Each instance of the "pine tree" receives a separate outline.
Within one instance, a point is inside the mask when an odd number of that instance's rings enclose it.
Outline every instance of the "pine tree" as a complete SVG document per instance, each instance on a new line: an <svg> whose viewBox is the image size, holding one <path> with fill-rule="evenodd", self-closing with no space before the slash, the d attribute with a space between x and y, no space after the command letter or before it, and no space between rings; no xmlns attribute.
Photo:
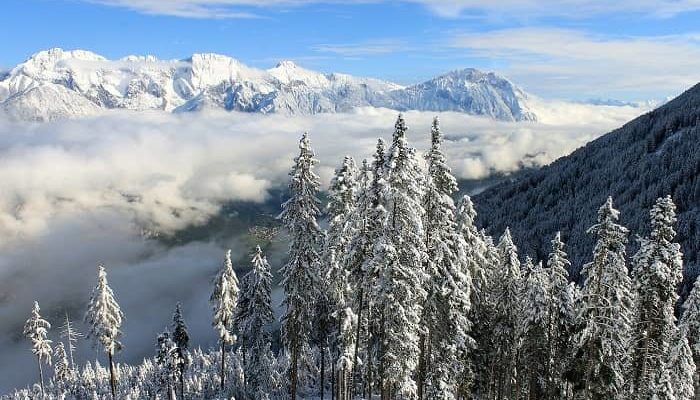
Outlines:
<svg viewBox="0 0 700 400"><path fill-rule="evenodd" d="M582 294L584 303L580 318L584 326L578 337L577 371L581 380L576 388L581 398L587 400L625 400L626 370L629 357L628 348L630 337L632 300L631 283L625 263L625 245L627 241L628 230L617 223L620 212L613 208L612 198L608 198L598 212L598 221L588 231L598 237L593 253L593 261L583 266L582 274L586 277Z"/></svg>
<svg viewBox="0 0 700 400"><path fill-rule="evenodd" d="M285 293L284 303L286 310L282 320L282 337L284 345L291 358L289 372L290 393L292 400L296 399L301 361L308 359L306 352L310 347L310 343L314 313L319 290L318 286L319 258L318 249L322 239L322 233L316 221L319 211L319 201L317 197L319 182L318 176L313 172L313 167L318 163L310 146L308 134L304 133L300 142L300 152L290 173L291 179L289 186L291 196L282 206L283 210L280 216L290 235L289 261L282 269L283 278L282 283Z"/></svg>
<svg viewBox="0 0 700 400"><path fill-rule="evenodd" d="M365 385L368 393L372 393L375 377L374 368L378 363L376 359L379 352L379 311L375 306L378 301L378 287L379 271L374 264L374 246L379 241L386 218L386 210L384 206L384 195L386 182L383 178L385 161L385 145L383 139L378 139L371 165L364 164L360 177L355 209L350 219L350 240L343 262L349 274L350 285L353 295L348 300L352 313L346 308L342 318L345 322L354 321L355 333L351 335L346 324L341 332L346 338L338 340L346 344L352 343L353 349L341 349L340 353L352 352L353 356L349 359L345 358L338 368L339 377L349 372L350 378L343 377L343 386L338 384L338 390L344 392L337 395L341 399L352 394L348 389L353 387L360 364L360 350L364 346ZM342 368L351 368L347 372Z"/></svg>
<svg viewBox="0 0 700 400"><path fill-rule="evenodd" d="M694 362L696 366L700 365L700 279L696 279L691 290L682 307L683 313L680 322L680 328L687 340L691 349ZM697 394L700 390L697 373L694 378L694 387Z"/></svg>
<svg viewBox="0 0 700 400"><path fill-rule="evenodd" d="M634 333L634 352L632 368L633 374L633 389L635 398L642 400L657 395L661 396L661 392L667 389L659 383L668 384L664 379L662 383L656 375L658 370L666 369L665 363L675 329L675 320L674 311L678 296L676 290L682 279L682 257L679 244L673 242L675 235L673 225L676 221L674 203L668 196L657 200L650 213L652 229L650 238L640 240L641 246L634 258L635 269L633 274L636 297L636 309Z"/></svg>
<svg viewBox="0 0 700 400"><path fill-rule="evenodd" d="M236 340L236 336L234 333L234 317L237 305L239 293L238 280L232 265L231 256L231 250L227 250L225 256L222 268L215 281L215 287L210 299L213 309L214 315L212 324L218 334L221 351L220 387L223 392L225 386L226 364L225 366L226 345L233 344Z"/></svg>
<svg viewBox="0 0 700 400"><path fill-rule="evenodd" d="M517 369L519 334L522 319L521 312L522 279L516 246L513 242L510 231L507 227L497 246L500 268L495 277L491 295L493 302L493 326L491 330L491 354L489 358L491 364L490 368L494 373L494 390L497 398L515 398L519 383Z"/></svg>
<svg viewBox="0 0 700 400"><path fill-rule="evenodd" d="M339 316L341 319L351 293L349 283L349 272L343 262L343 257L351 239L350 235L352 230L350 218L354 211L358 188L357 176L358 172L352 157L346 156L341 166L336 170L328 191L328 205L326 210L329 226L325 236L322 256L324 269L321 271L319 288L320 292L316 321L317 328L315 335L321 346L321 377L320 384L321 396L323 398L325 369L324 349L328 348L332 355L337 359L338 350Z"/></svg>
<svg viewBox="0 0 700 400"><path fill-rule="evenodd" d="M98 280L97 284L93 290L85 317L85 322L88 327L88 332L87 337L92 339L96 347L101 347L108 357L110 372L110 384L112 397L116 399L116 378L113 359L115 352L121 350L122 346L119 340L122 333L120 329L122 324L123 314L114 297L113 291L109 286L106 272L103 266L98 266Z"/></svg>
<svg viewBox="0 0 700 400"><path fill-rule="evenodd" d="M693 359L693 355L685 333L681 326L675 331L668 359L664 368L670 369L672 384L674 390L674 394L677 400L692 400L695 396L694 382L696 370L696 365Z"/></svg>
<svg viewBox="0 0 700 400"><path fill-rule="evenodd" d="M384 202L387 215L381 238L375 245L373 263L377 270L381 326L381 351L380 360L383 397L416 398L417 390L413 377L420 351L420 335L425 332L421 324L422 308L426 295L423 285L425 278L424 264L425 258L425 234L422 223L424 211L420 201L422 197L422 177L414 149L406 144L406 123L400 114L395 126L392 144L388 151L383 178L386 182Z"/></svg>
<svg viewBox="0 0 700 400"><path fill-rule="evenodd" d="M82 333L76 330L69 318L68 314L66 312L64 323L60 329L60 337L64 339L67 344L71 370L75 371L76 368L74 358L74 353L76 349L76 344L79 339L83 337Z"/></svg>
<svg viewBox="0 0 700 400"><path fill-rule="evenodd" d="M173 317L173 321L172 328L173 328L172 339L176 347L176 353L179 370L180 396L184 400L185 395L184 378L185 370L189 362L189 357L188 352L190 339L187 326L182 315L181 305L178 301Z"/></svg>
<svg viewBox="0 0 700 400"><path fill-rule="evenodd" d="M441 149L443 139L439 126L439 121L437 117L433 121L431 132L431 148L427 155L428 173L423 204L425 210L424 223L427 258L427 278L424 283L427 293L427 297L422 316L422 323L426 329L421 345L421 354L417 385L418 397L423 399L424 393L423 383L428 382L427 397L435 399L454 399L470 374L469 352L473 345L473 340L470 336L471 323L468 317L471 307L470 290L472 285L470 271L467 260L465 239L458 230L455 215L456 210L452 196L458 189L456 180L447 164Z"/></svg>
<svg viewBox="0 0 700 400"><path fill-rule="evenodd" d="M178 354L177 346L172 339L172 335L166 330L158 336L157 341L156 363L159 368L159 378L161 388L164 388L169 400L175 400L175 383L179 380L180 366L180 360Z"/></svg>
<svg viewBox="0 0 700 400"><path fill-rule="evenodd" d="M60 341L55 347L53 351L54 357L54 379L58 384L64 385L72 376L72 372L65 349L64 344Z"/></svg>
<svg viewBox="0 0 700 400"><path fill-rule="evenodd" d="M534 398L541 399L546 397L546 386L549 375L548 366L550 354L547 346L550 341L549 317L551 293L551 285L548 274L540 263L534 264L528 257L525 270L528 271L524 280L523 294L522 337L520 356L522 361L521 367L518 371L528 388L528 398Z"/></svg>
<svg viewBox="0 0 700 400"><path fill-rule="evenodd" d="M273 321L273 312L271 304L271 282L272 278L270 267L259 246L258 245L252 259L253 268L243 279L244 284L236 320L238 325L242 341L245 345L250 360L244 366L245 374L250 393L256 393L260 388L264 389L268 388L265 383L271 373L271 368L269 364L270 338L269 329Z"/></svg>
<svg viewBox="0 0 700 400"><path fill-rule="evenodd" d="M550 400L557 400L567 395L566 390L567 385L564 379L566 368L573 356L573 346L572 337L575 326L576 308L573 290L574 286L570 283L568 270L571 265L564 248L564 244L561 239L561 235L558 231L551 242L552 250L548 258L547 264L550 282L548 320L548 338L547 342L549 357L547 364L547 395Z"/></svg>
<svg viewBox="0 0 700 400"><path fill-rule="evenodd" d="M41 308L35 300L30 317L26 322L24 326L23 335L32 342L32 353L37 357L42 397L44 394L44 382L42 364L43 361L50 365L51 363L51 356L53 351L51 345L52 341L47 338L48 331L51 327L50 323L42 318L39 312Z"/></svg>

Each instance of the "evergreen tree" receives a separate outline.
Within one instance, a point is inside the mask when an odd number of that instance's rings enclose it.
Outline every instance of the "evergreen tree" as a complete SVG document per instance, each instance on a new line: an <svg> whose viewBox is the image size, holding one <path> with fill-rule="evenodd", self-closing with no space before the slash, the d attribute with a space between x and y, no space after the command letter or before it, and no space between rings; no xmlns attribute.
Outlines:
<svg viewBox="0 0 700 400"><path fill-rule="evenodd" d="M695 396L694 382L696 370L696 365L693 360L693 355L683 328L680 328L675 331L668 359L664 367L670 370L672 383L674 390L674 394L677 400L692 400Z"/></svg>
<svg viewBox="0 0 700 400"><path fill-rule="evenodd" d="M319 289L320 289L318 312L316 319L316 337L321 346L321 377L320 384L321 396L323 398L325 370L325 348L330 351L334 358L338 358L338 350L339 318L343 318L351 292L349 281L349 272L342 260L351 239L351 223L350 218L354 211L358 188L357 176L358 172L352 157L346 156L341 166L336 170L328 191L328 205L326 211L329 225L325 238L322 257L324 269L321 273Z"/></svg>
<svg viewBox="0 0 700 400"><path fill-rule="evenodd" d="M32 342L32 353L37 357L42 397L45 394L42 361L51 364L51 356L53 351L51 345L52 341L47 338L48 331L51 327L50 323L42 318L39 312L40 308L37 301L35 301L32 309L30 318L26 321L24 326L23 335Z"/></svg>
<svg viewBox="0 0 700 400"><path fill-rule="evenodd" d="M180 361L177 346L172 339L172 335L166 330L157 337L157 345L156 362L159 369L159 378L161 390L164 389L169 400L175 400L175 387L176 383L179 379L180 367Z"/></svg>
<svg viewBox="0 0 700 400"><path fill-rule="evenodd" d="M612 198L608 199L599 210L597 223L588 230L598 238L593 253L593 261L583 266L582 272L585 277L583 292L583 306L580 317L583 327L578 339L578 353L576 359L580 362L576 366L580 380L576 388L579 396L585 400L625 400L626 371L629 357L628 347L630 338L632 301L631 283L625 263L625 248L628 232L626 228L618 224L619 212L613 208Z"/></svg>
<svg viewBox="0 0 700 400"><path fill-rule="evenodd" d="M458 392L464 385L464 380L470 376L469 351L473 346L473 340L470 336L471 323L468 318L471 305L470 290L472 285L470 271L467 261L465 239L458 230L455 215L456 210L452 196L458 189L456 180L447 164L441 149L443 139L439 126L439 121L437 117L433 121L431 132L431 150L426 154L428 173L423 204L425 211L424 220L427 276L424 285L427 292L427 297L422 316L422 323L426 329L421 345L421 357L417 383L418 397L423 398L424 393L423 382L428 381L428 397L434 399L453 399L458 396Z"/></svg>
<svg viewBox="0 0 700 400"><path fill-rule="evenodd" d="M635 268L633 274L636 297L636 310L633 342L634 352L632 368L633 374L633 389L635 398L642 400L661 394L667 388L658 385L668 383L665 376L657 377L657 371L667 368L665 364L675 329L675 320L674 311L678 296L676 291L682 279L682 255L680 251L680 245L674 242L675 234L673 226L676 222L675 209L672 199L668 196L657 200L650 213L652 229L650 238L642 239L640 248L634 259ZM664 378L663 382L658 380Z"/></svg>
<svg viewBox="0 0 700 400"><path fill-rule="evenodd" d="M386 182L384 201L387 214L381 237L374 247L374 265L377 269L380 312L381 328L381 350L380 361L383 398L417 398L417 388L413 377L420 352L420 335L425 332L421 324L422 308L426 295L423 285L425 278L424 264L425 258L425 234L422 223L424 211L420 201L422 197L422 178L414 148L408 146L406 139L407 128L403 117L399 115L395 127L392 144L388 151L383 178Z"/></svg>
<svg viewBox="0 0 700 400"><path fill-rule="evenodd" d="M188 352L190 339L187 326L186 325L183 317L180 303L178 301L173 316L173 322L172 326L173 330L172 339L176 347L176 353L179 370L180 396L184 400L185 395L184 378L185 370L189 362L189 356Z"/></svg>
<svg viewBox="0 0 700 400"><path fill-rule="evenodd" d="M222 268L216 278L214 290L210 298L214 313L212 325L217 331L221 348L221 358L220 387L223 392L225 387L226 365L225 366L226 345L233 344L236 340L236 336L234 333L234 317L237 305L239 293L238 280L232 265L231 256L231 250L227 250L225 256Z"/></svg>
<svg viewBox="0 0 700 400"><path fill-rule="evenodd" d="M322 233L316 221L319 211L319 201L317 197L319 182L318 176L313 172L313 167L318 163L310 146L308 134L304 133L299 145L300 152L290 173L291 179L289 186L291 196L282 206L283 210L280 216L290 235L289 261L282 269L283 278L282 283L285 293L284 303L286 310L282 318L282 339L285 347L291 358L289 372L289 389L292 400L296 399L300 365L309 355L305 353L309 350L317 297L319 296L318 280L319 268L319 258L318 249L322 239Z"/></svg>
<svg viewBox="0 0 700 400"><path fill-rule="evenodd" d="M377 307L379 295L378 286L379 269L374 267L374 247L381 237L383 225L386 221L386 211L384 207L384 191L386 183L384 179L385 151L384 141L380 138L377 142L371 166L364 162L360 177L355 209L350 219L350 240L344 260L345 268L349 274L350 287L353 294L348 300L349 306L343 312L344 323L341 332L344 337L340 342L353 345L353 349L341 349L340 353L352 353L353 357L342 359L342 365L338 365L339 381L342 376L343 384L338 386L339 393L338 397L342 399L343 394L349 396L353 393L348 388L354 388L354 381L359 370L361 348L364 348L364 369L367 392L372 393L374 389L375 369L378 365L377 357L380 345L379 328L381 317ZM350 333L347 322L355 323L355 334ZM344 377L348 371L343 368L350 368L350 378Z"/></svg>
<svg viewBox="0 0 700 400"><path fill-rule="evenodd" d="M83 337L83 336L80 332L76 330L69 318L66 312L64 323L60 329L60 337L65 339L68 348L68 352L70 363L70 367L73 371L76 368L74 358L74 353L76 349L76 344L79 339Z"/></svg>
<svg viewBox="0 0 700 400"><path fill-rule="evenodd" d="M53 351L54 357L54 380L61 385L64 385L72 376L72 372L65 349L64 344L60 341Z"/></svg>
<svg viewBox="0 0 700 400"><path fill-rule="evenodd" d="M547 345L550 340L549 318L551 291L549 276L540 262L533 266L532 261L528 258L526 265L527 274L524 280L523 295L523 315L522 330L523 334L520 355L522 362L522 369L519 373L522 379L528 380L522 383L528 387L528 398L542 399L546 397L548 374L549 353Z"/></svg>
<svg viewBox="0 0 700 400"><path fill-rule="evenodd" d="M113 357L116 351L121 350L122 346L119 340L122 333L121 328L123 316L119 306L114 297L113 291L109 286L106 272L103 266L98 266L98 282L93 290L85 317L85 322L88 327L88 332L87 337L92 339L96 347L101 347L108 357L110 372L110 384L112 397L116 399L116 378Z"/></svg>
<svg viewBox="0 0 700 400"><path fill-rule="evenodd" d="M520 383L517 372L517 367L519 340L519 333L521 321L521 305L522 279L516 246L513 242L510 231L507 227L497 246L500 268L495 277L491 295L493 300L493 317L491 333L491 354L489 358L491 364L490 368L494 372L493 381L495 397L499 399L506 398L514 398L518 392L517 388Z"/></svg>
<svg viewBox="0 0 700 400"><path fill-rule="evenodd" d="M247 348L243 350L248 353L249 361L244 366L245 374L250 393L255 393L260 389L269 389L266 383L271 373L270 357L270 336L269 329L273 321L273 312L271 304L271 282L272 278L270 267L259 246L258 245L252 259L253 268L244 278L244 289L241 295L237 317L240 335Z"/></svg>
<svg viewBox="0 0 700 400"><path fill-rule="evenodd" d="M688 341L692 354L693 361L696 366L700 365L700 279L696 279L691 290L682 307L683 313L680 322L680 329ZM694 387L696 393L700 393L700 386L697 372L694 378Z"/></svg>
<svg viewBox="0 0 700 400"><path fill-rule="evenodd" d="M572 337L575 327L576 308L574 295L575 285L569 282L569 275L568 271L571 265L564 249L564 244L561 239L561 235L558 231L551 243L552 247L547 263L550 284L548 319L548 336L547 341L549 357L547 364L547 395L550 400L556 400L567 396L566 383L564 379L566 368L574 354L572 350L573 346Z"/></svg>

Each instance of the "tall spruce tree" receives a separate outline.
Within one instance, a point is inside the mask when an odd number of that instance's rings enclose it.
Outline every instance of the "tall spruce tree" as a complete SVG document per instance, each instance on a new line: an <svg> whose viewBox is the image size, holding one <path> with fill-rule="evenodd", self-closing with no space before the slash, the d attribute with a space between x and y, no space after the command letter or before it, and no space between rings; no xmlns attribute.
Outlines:
<svg viewBox="0 0 700 400"><path fill-rule="evenodd" d="M269 363L270 340L270 334L269 330L273 321L273 311L271 301L271 285L272 277L269 264L260 247L257 246L251 260L253 267L243 279L244 284L239 305L239 312L237 316L238 326L242 341L246 345L247 361L244 368L249 393L255 393L261 390L269 390L267 382L272 373Z"/></svg>
<svg viewBox="0 0 700 400"><path fill-rule="evenodd" d="M652 228L650 238L640 239L640 249L634 257L633 279L636 302L634 324L632 372L634 398L641 400L661 395L666 390L665 386L658 386L662 383L666 385L666 381L661 382L655 375L660 369L666 369L666 361L676 327L674 311L678 298L677 289L682 279L682 256L679 244L674 242L675 236L674 225L676 221L675 206L670 196L657 199L650 212Z"/></svg>
<svg viewBox="0 0 700 400"><path fill-rule="evenodd" d="M225 362L226 356L226 346L232 344L236 341L236 336L234 333L234 318L238 301L239 293L239 286L237 277L232 265L231 256L231 250L227 250L225 256L221 271L218 274L215 281L214 290L210 298L210 302L213 309L213 318L212 325L218 333L221 355L220 386L222 392L225 388L226 368Z"/></svg>
<svg viewBox="0 0 700 400"><path fill-rule="evenodd" d="M675 331L666 363L664 367L670 370L672 383L676 400L691 400L695 398L695 392L694 383L696 371L696 365L693 359L693 355L685 333L681 326Z"/></svg>
<svg viewBox="0 0 700 400"><path fill-rule="evenodd" d="M576 307L574 295L574 284L569 282L569 269L571 264L565 251L560 232L557 232L551 243L552 247L547 263L550 284L549 297L549 308L547 312L548 319L547 323L548 327L547 343L549 357L547 363L547 380L546 384L547 398L551 400L557 400L568 396L567 383L564 378L567 366L569 365L574 354L572 336L575 329Z"/></svg>
<svg viewBox="0 0 700 400"><path fill-rule="evenodd" d="M543 268L542 263L533 264L529 258L526 263L528 272L524 280L523 290L522 339L520 355L521 363L520 373L523 386L528 388L528 398L535 399L544 399L547 394L549 352L547 346L550 340L549 318L551 291L551 285L547 271Z"/></svg>
<svg viewBox="0 0 700 400"><path fill-rule="evenodd" d="M392 144L389 148L383 174L386 184L384 196L384 207L387 213L381 236L374 248L374 263L378 278L378 301L381 324L379 334L381 338L380 371L383 398L401 398L412 399L418 397L414 376L420 351L420 335L426 331L421 325L422 308L426 295L423 285L425 278L424 262L426 257L425 250L423 222L424 209L421 204L423 180L414 148L408 146L406 139L407 125L400 114L395 125Z"/></svg>
<svg viewBox="0 0 700 400"><path fill-rule="evenodd" d="M696 366L700 365L700 279L696 279L692 288L682 307L683 313L680 322L680 327L689 344L693 356L693 360ZM694 379L694 387L696 393L700 393L700 378L696 372Z"/></svg>
<svg viewBox="0 0 700 400"><path fill-rule="evenodd" d="M47 338L49 329L51 328L51 324L41 317L39 304L35 300L30 317L25 323L23 332L24 336L30 340L32 344L32 352L37 358L42 398L45 394L42 361L50 365L51 363L51 357L53 350L51 346L52 341Z"/></svg>
<svg viewBox="0 0 700 400"><path fill-rule="evenodd" d="M184 378L185 370L190 361L188 352L190 339L187 326L184 320L180 303L178 301L173 315L172 330L173 328L172 339L176 347L176 352L179 370L179 375L180 397L184 400L185 396L185 391Z"/></svg>
<svg viewBox="0 0 700 400"><path fill-rule="evenodd" d="M376 356L378 352L379 342L378 328L380 319L378 311L375 307L377 296L378 269L374 265L373 250L374 246L381 236L386 213L383 202L385 182L383 178L385 159L385 145L383 139L378 139L371 165L364 163L360 176L355 209L351 216L350 233L351 238L343 261L349 274L350 287L353 293L348 300L350 307L346 309L341 332L344 336L343 343L352 344L352 350L346 349L340 352L352 352L352 358L342 358L342 365L338 365L338 379L344 382L338 385L338 397L351 396L355 381L360 371L360 353L364 348L364 368L367 393L373 393L374 369L377 364ZM349 323L354 323L355 333L349 332ZM349 377L343 377L347 372L349 366Z"/></svg>
<svg viewBox="0 0 700 400"><path fill-rule="evenodd" d="M467 262L466 245L465 239L458 230L455 215L456 210L452 196L458 189L456 180L447 164L441 148L443 140L437 116L431 128L431 150L426 154L427 168L426 186L423 204L425 211L424 220L427 276L424 284L427 294L426 302L423 309L422 322L426 331L422 339L420 364L417 383L418 397L422 399L425 394L432 399L456 399L470 377L469 352L473 345L473 340L470 336L471 325L469 314L471 305L470 292L472 284L469 266ZM423 386L427 382L427 392Z"/></svg>
<svg viewBox="0 0 700 400"><path fill-rule="evenodd" d="M492 395L497 399L508 399L516 397L520 383L517 372L517 367L520 327L522 319L521 310L522 278L516 246L513 242L510 231L507 227L500 239L497 247L500 267L495 276L492 288L493 310L491 337L490 369L494 371L492 379L493 384Z"/></svg>
<svg viewBox="0 0 700 400"><path fill-rule="evenodd" d="M312 325L319 293L319 267L320 257L318 251L323 235L317 223L320 202L317 197L319 184L319 179L312 169L317 163L306 132L302 137L299 146L300 152L290 173L291 181L289 185L290 197L282 206L283 210L280 216L290 235L289 261L282 269L283 279L281 283L284 288L285 296L284 303L286 310L282 318L282 339L285 347L290 356L289 381L289 392L292 400L296 399L300 367L306 367L300 363L308 358L305 352L309 351L311 336L313 329Z"/></svg>
<svg viewBox="0 0 700 400"><path fill-rule="evenodd" d="M620 212L613 208L612 198L609 197L599 210L597 221L588 231L596 236L597 240L593 253L593 261L583 266L582 274L585 278L582 296L584 304L580 316L583 326L578 338L577 371L580 380L575 388L579 398L586 400L622 400L628 397L625 391L628 364L633 300L630 280L625 262L625 246L627 242L628 229L617 223Z"/></svg>
<svg viewBox="0 0 700 400"><path fill-rule="evenodd" d="M316 336L322 348L321 355L321 378L320 382L321 398L325 387L325 348L332 355L334 360L339 357L338 337L340 330L340 318L345 318L349 298L352 294L349 283L349 272L343 262L343 258L351 239L351 217L354 212L358 189L358 172L353 157L345 156L341 165L335 172L328 191L328 202L326 213L329 223L324 242L322 255L323 267L320 278L320 302L318 309Z"/></svg>
<svg viewBox="0 0 700 400"><path fill-rule="evenodd" d="M90 299L85 317L85 322L88 327L87 337L92 339L96 347L101 347L103 351L107 353L110 373L110 384L112 397L116 399L116 377L113 357L116 352L121 350L122 346L118 339L122 336L121 327L123 314L119 306L114 297L114 294L108 283L106 271L103 266L98 266L98 280Z"/></svg>

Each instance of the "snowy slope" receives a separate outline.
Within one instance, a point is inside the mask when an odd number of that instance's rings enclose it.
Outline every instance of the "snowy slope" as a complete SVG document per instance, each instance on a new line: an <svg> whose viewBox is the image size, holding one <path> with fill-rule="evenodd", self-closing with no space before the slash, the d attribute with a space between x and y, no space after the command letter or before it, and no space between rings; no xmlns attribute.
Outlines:
<svg viewBox="0 0 700 400"><path fill-rule="evenodd" d="M346 112L358 107L384 107L398 110L455 111L488 116L502 120L535 120L536 116L527 105L528 95L505 78L471 69L455 71L426 82L408 87L371 78L361 78L339 73L325 74L303 68L290 61L280 62L276 67L266 70L249 67L231 57L215 54L195 54L185 60L160 60L152 56L131 56L112 61L88 51L51 49L37 53L0 78L0 107L18 117L37 120L51 118L89 115L101 109L160 110L171 112L184 112L215 108L247 112L303 114Z"/></svg>

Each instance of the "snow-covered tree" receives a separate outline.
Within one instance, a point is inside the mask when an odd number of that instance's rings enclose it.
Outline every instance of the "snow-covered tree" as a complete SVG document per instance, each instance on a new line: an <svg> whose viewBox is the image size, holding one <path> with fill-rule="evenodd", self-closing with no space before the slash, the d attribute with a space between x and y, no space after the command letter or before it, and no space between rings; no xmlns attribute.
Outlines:
<svg viewBox="0 0 700 400"><path fill-rule="evenodd" d="M491 296L493 303L492 327L490 331L491 339L490 369L495 372L493 376L495 390L499 398L506 398L515 397L516 385L518 377L517 370L517 365L520 327L522 319L521 310L522 278L516 246L513 242L510 231L507 227L500 239L497 247L499 260L499 268L494 277L494 284L491 289Z"/></svg>
<svg viewBox="0 0 700 400"><path fill-rule="evenodd" d="M51 324L41 317L39 304L35 300L30 317L25 323L23 332L24 336L30 340L32 344L32 353L37 357L42 397L44 393L44 380L43 376L42 361L50 365L51 363L51 357L53 350L51 346L52 341L47 338L49 329L51 328Z"/></svg>
<svg viewBox="0 0 700 400"><path fill-rule="evenodd" d="M693 356L693 360L696 366L700 365L700 279L696 279L691 290L682 307L683 311L679 326L688 342ZM700 387L700 382L696 373L694 380L695 391L698 392Z"/></svg>
<svg viewBox="0 0 700 400"><path fill-rule="evenodd" d="M119 306L114 297L114 294L107 281L107 275L104 267L100 265L98 268L98 281L92 292L85 317L85 322L88 327L87 337L92 339L96 347L100 347L107 354L110 371L110 384L112 397L116 399L116 377L113 358L115 352L121 350L122 346L119 340L122 333L121 328L123 314Z"/></svg>
<svg viewBox="0 0 700 400"><path fill-rule="evenodd" d="M175 400L175 386L179 379L180 370L180 361L177 346L173 340L170 332L166 330L157 337L157 343L156 362L159 370L158 375L159 385L162 391L166 393L169 400Z"/></svg>
<svg viewBox="0 0 700 400"><path fill-rule="evenodd" d="M617 223L620 212L613 208L611 197L599 208L597 223L588 230L598 238L593 253L593 261L583 266L582 272L585 278L582 296L584 304L579 317L584 327L578 338L578 349L576 369L580 380L575 388L581 398L587 400L621 400L627 397L625 390L627 368L628 364L633 300L631 283L625 262L625 246L627 241L628 229Z"/></svg>
<svg viewBox="0 0 700 400"><path fill-rule="evenodd" d="M319 201L317 197L319 185L319 177L313 172L313 168L317 163L306 132L302 137L299 146L300 152L290 173L291 181L289 185L290 197L282 206L283 211L280 216L289 233L290 239L288 263L281 270L283 276L282 283L285 294L284 304L286 309L282 319L282 338L286 351L290 354L289 387L292 400L296 399L299 379L300 362L308 359L307 354L303 354L310 346L311 333L316 301L319 294L318 279L320 257L318 251L323 235L317 223L319 212Z"/></svg>
<svg viewBox="0 0 700 400"><path fill-rule="evenodd" d="M189 362L189 356L188 352L190 339L187 326L184 320L180 303L178 301L175 311L174 310L172 328L173 328L172 339L176 347L177 362L179 370L180 395L183 400L185 396L184 392L185 390L184 379L185 370Z"/></svg>
<svg viewBox="0 0 700 400"><path fill-rule="evenodd" d="M349 280L353 293L347 301L350 307L343 311L344 316L340 317L344 322L340 331L345 338L339 339L339 343L352 344L353 349L340 349L339 354L352 353L352 359L344 358L337 368L339 374L350 373L350 378L342 378L344 387L339 385L338 389L349 396L358 372L363 365L368 392L373 392L374 369L378 364L377 360L380 336L378 332L380 319L379 311L375 306L378 301L378 277L379 271L374 264L374 247L381 237L383 226L386 221L386 211L384 207L384 190L386 182L383 177L386 151L384 141L380 138L377 142L371 165L364 163L361 171L355 209L350 218L350 241L343 261L349 274ZM349 331L348 320L355 324L355 333L351 335ZM364 348L364 362L360 363L361 348ZM344 368L351 368L346 372Z"/></svg>
<svg viewBox="0 0 700 400"><path fill-rule="evenodd" d="M66 313L63 325L60 328L60 337L66 341L70 363L70 367L73 371L76 367L74 359L74 353L76 349L76 345L79 339L83 337L82 333L77 330L69 318L68 313Z"/></svg>
<svg viewBox="0 0 700 400"><path fill-rule="evenodd" d="M469 317L471 305L470 292L472 284L469 266L467 262L467 251L465 239L458 230L455 215L456 210L452 196L458 189L456 180L447 164L441 148L443 140L437 116L433 121L431 132L431 147L426 157L428 167L423 202L425 211L424 220L427 274L424 284L427 295L422 317L422 323L426 330L421 345L421 357L417 383L418 397L421 398L427 392L427 397L434 399L453 399L458 397L458 391L464 386L466 377L470 376L469 352L473 345L473 340L470 336L471 323ZM426 391L423 386L426 382L428 386Z"/></svg>
<svg viewBox="0 0 700 400"><path fill-rule="evenodd" d="M664 367L670 371L672 383L676 400L690 400L695 398L695 390L694 385L696 370L696 365L693 359L693 355L685 333L683 329L680 328L675 331L671 345L670 351Z"/></svg>
<svg viewBox="0 0 700 400"><path fill-rule="evenodd" d="M547 346L550 340L549 317L551 293L551 288L548 274L540 263L535 264L528 258L526 262L526 274L523 286L522 340L520 354L522 368L518 371L528 388L529 396L539 399L547 397L547 383L549 376L548 366L550 354Z"/></svg>
<svg viewBox="0 0 700 400"><path fill-rule="evenodd" d="M210 298L210 302L213 308L213 320L212 324L217 332L221 349L221 357L220 386L223 391L225 387L226 368L225 363L226 346L236 341L236 336L234 333L234 318L238 301L239 293L238 279L232 265L231 256L231 250L227 250L221 270L217 276L214 287L214 290Z"/></svg>
<svg viewBox="0 0 700 400"><path fill-rule="evenodd" d="M561 239L561 235L558 231L551 242L552 246L547 263L550 286L549 294L548 325L548 334L547 341L549 358L547 362L547 394L549 399L554 400L566 396L566 383L563 379L566 369L572 358L574 345L572 338L575 326L576 311L573 284L569 282L569 274L570 262L564 248L564 244Z"/></svg>
<svg viewBox="0 0 700 400"><path fill-rule="evenodd" d="M675 206L670 196L657 199L650 212L652 228L650 238L640 239L641 246L634 258L633 280L636 302L634 324L632 371L634 397L639 400L647 399L656 395L660 396L666 389L658 379L666 377L656 377L657 371L665 369L665 363L676 327L674 311L678 296L676 291L682 279L682 256L679 244L674 242L675 236L674 225L676 221Z"/></svg>
<svg viewBox="0 0 700 400"><path fill-rule="evenodd" d="M418 397L414 376L420 351L420 335L425 332L421 324L422 308L426 295L423 285L425 279L424 262L426 258L423 223L424 210L421 204L423 180L414 148L407 145L406 138L407 125L400 114L395 125L392 144L388 150L383 177L386 182L384 202L387 213L381 237L375 245L373 265L377 268L379 298L381 327L381 369L382 391L385 397L411 399Z"/></svg>
<svg viewBox="0 0 700 400"><path fill-rule="evenodd" d="M68 357L65 350L64 344L60 342L53 348L54 368L54 379L57 383L61 384L65 384L72 376L72 370L69 364Z"/></svg>
<svg viewBox="0 0 700 400"><path fill-rule="evenodd" d="M243 277L243 290L240 297L239 308L236 319L242 343L244 343L247 360L244 366L245 374L250 393L255 393L260 389L268 390L267 380L271 374L270 355L270 337L269 328L273 321L273 312L271 302L271 282L272 278L270 267L259 246L258 245L252 259L253 268Z"/></svg>
<svg viewBox="0 0 700 400"><path fill-rule="evenodd" d="M352 225L350 218L354 212L358 188L358 172L353 157L346 156L341 165L335 172L328 191L328 202L326 213L329 223L324 242L322 256L322 267L319 286L320 292L318 301L316 321L315 338L321 347L321 378L319 386L322 394L324 390L325 364L325 349L329 350L335 360L339 353L338 346L339 320L346 309L351 292L349 281L349 272L344 263L344 255L351 239Z"/></svg>

